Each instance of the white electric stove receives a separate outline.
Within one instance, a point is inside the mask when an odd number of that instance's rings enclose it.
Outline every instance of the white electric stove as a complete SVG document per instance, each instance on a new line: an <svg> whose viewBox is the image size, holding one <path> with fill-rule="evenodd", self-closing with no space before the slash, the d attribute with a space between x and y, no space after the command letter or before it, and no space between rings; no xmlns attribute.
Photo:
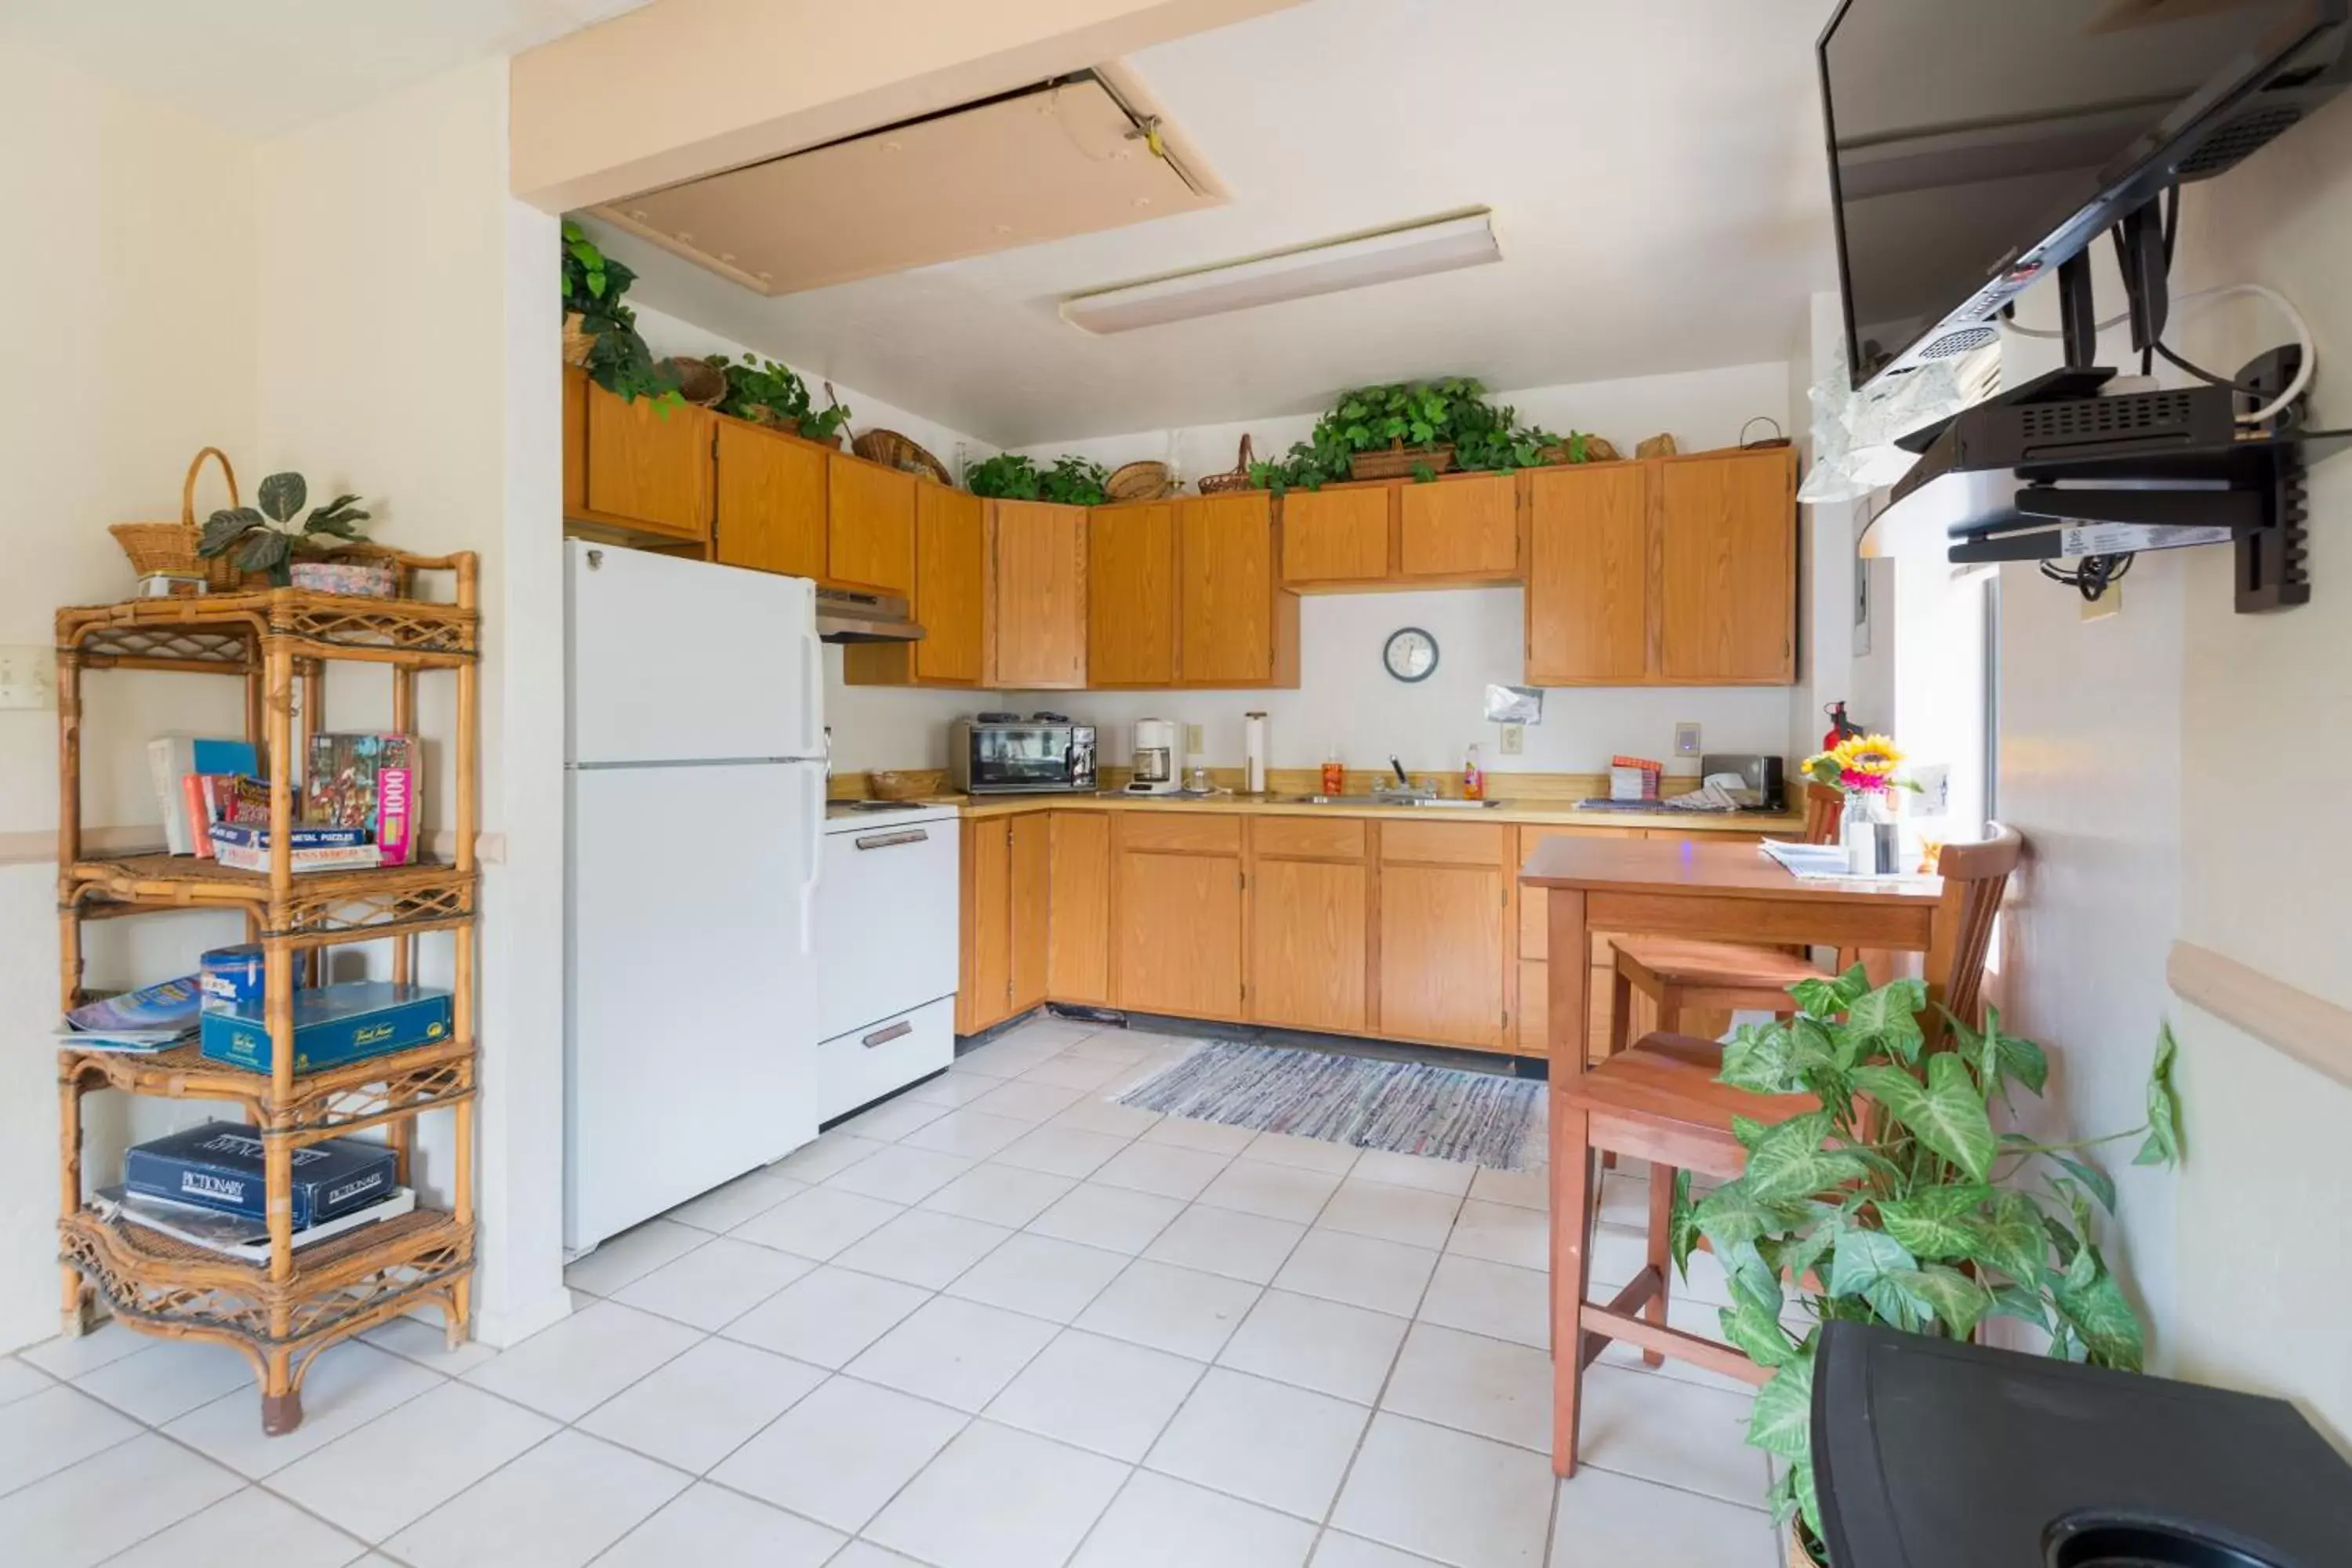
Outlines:
<svg viewBox="0 0 2352 1568"><path fill-rule="evenodd" d="M911 803L835 803L828 805L812 923L819 1007L815 1111L820 1122L831 1122L947 1068L952 1060L954 998L958 978L959 830L955 807Z"/></svg>

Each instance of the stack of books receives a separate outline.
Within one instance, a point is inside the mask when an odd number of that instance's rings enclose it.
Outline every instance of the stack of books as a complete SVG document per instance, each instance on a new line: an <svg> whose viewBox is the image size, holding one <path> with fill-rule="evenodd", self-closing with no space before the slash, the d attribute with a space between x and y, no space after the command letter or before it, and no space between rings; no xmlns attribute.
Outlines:
<svg viewBox="0 0 2352 1568"><path fill-rule="evenodd" d="M198 975L189 975L126 993L95 999L68 1011L56 1033L61 1045L75 1049L147 1055L166 1050L196 1036L200 1026L201 981Z"/></svg>
<svg viewBox="0 0 2352 1568"><path fill-rule="evenodd" d="M304 872L408 864L417 857L419 786L416 742L406 734L356 732L313 735L298 795L289 845L292 870ZM270 789L255 746L242 740L172 734L150 741L150 762L170 854L212 858L235 869L268 870L271 860Z"/></svg>
<svg viewBox="0 0 2352 1568"><path fill-rule="evenodd" d="M252 1262L267 1262L268 1251L263 1141L249 1128L217 1121L134 1146L125 1153L123 1183L97 1193L98 1212L108 1220L125 1219L192 1245ZM297 1249L414 1210L415 1192L397 1184L394 1152L382 1144L343 1137L301 1147L293 1152L292 1244Z"/></svg>

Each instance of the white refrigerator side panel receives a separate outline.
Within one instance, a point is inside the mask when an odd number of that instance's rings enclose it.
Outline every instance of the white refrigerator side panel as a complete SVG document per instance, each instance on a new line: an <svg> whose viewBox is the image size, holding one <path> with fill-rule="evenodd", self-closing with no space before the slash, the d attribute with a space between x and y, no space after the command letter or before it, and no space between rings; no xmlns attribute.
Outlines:
<svg viewBox="0 0 2352 1568"><path fill-rule="evenodd" d="M567 1030L566 1245L582 1249L788 1152L816 1134L814 969L802 928L813 864L804 821L822 809L824 777L817 763L769 763L571 772Z"/></svg>
<svg viewBox="0 0 2352 1568"><path fill-rule="evenodd" d="M699 563L575 540L566 542L568 761L593 763L823 756L823 657L815 636L814 584L803 579Z"/></svg>

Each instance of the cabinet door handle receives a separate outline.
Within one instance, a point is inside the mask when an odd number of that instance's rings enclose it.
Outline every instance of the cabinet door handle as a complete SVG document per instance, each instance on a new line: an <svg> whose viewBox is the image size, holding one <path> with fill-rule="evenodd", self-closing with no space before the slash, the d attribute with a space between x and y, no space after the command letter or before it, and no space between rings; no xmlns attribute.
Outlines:
<svg viewBox="0 0 2352 1568"><path fill-rule="evenodd" d="M907 1036L913 1032L913 1024L904 1019L863 1037L861 1044L866 1048L874 1048Z"/></svg>
<svg viewBox="0 0 2352 1568"><path fill-rule="evenodd" d="M861 851L879 849L906 845L927 842L929 837L927 830L919 828L892 833L860 837L855 839L855 847Z"/></svg>

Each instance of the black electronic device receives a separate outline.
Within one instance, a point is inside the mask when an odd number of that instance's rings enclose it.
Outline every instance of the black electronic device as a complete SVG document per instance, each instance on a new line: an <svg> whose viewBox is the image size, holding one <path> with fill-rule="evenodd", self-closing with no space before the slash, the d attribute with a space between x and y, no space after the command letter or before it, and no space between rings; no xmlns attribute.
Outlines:
<svg viewBox="0 0 2352 1568"><path fill-rule="evenodd" d="M1818 43L1853 383L1857 385L1992 343L1991 319L2033 281L2062 268L2074 295L2088 296L2084 247L2121 223L2137 347L2149 346L2163 328L2164 243L2152 205L2173 185L2221 174L2298 122L2342 89L2352 70L2352 0L1843 0ZM2069 363L2089 364L2090 310L2070 310Z"/></svg>
<svg viewBox="0 0 2352 1568"><path fill-rule="evenodd" d="M2288 1402L1844 1321L1823 1324L1814 1371L1811 1452L1825 1543L1837 1568L2334 1568L2352 1559L2352 1468Z"/></svg>

